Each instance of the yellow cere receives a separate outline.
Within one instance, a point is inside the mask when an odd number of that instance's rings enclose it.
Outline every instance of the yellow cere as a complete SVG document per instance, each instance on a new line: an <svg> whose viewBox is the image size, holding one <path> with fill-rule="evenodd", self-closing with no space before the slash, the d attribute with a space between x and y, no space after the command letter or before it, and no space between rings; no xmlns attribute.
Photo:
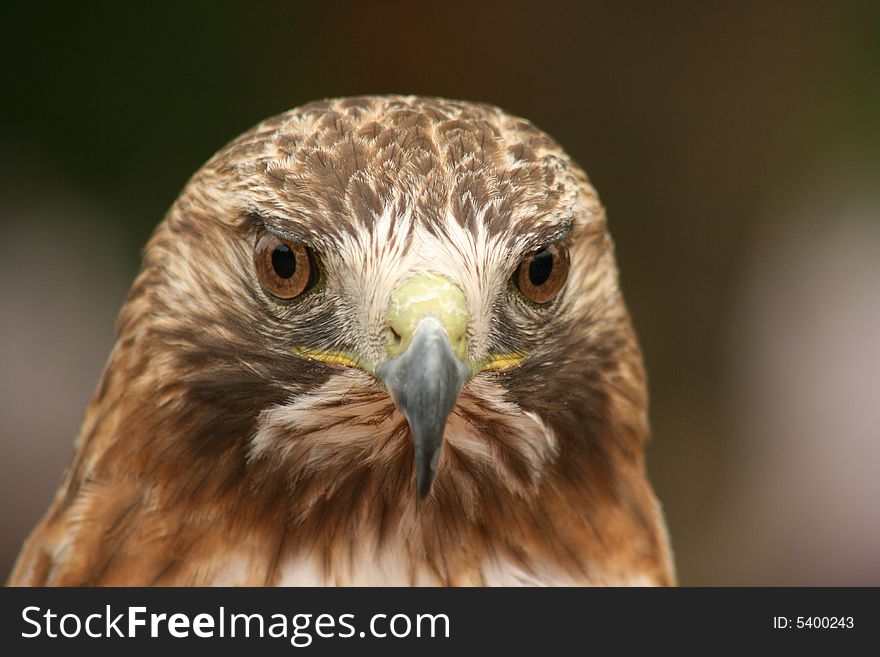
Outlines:
<svg viewBox="0 0 880 657"><path fill-rule="evenodd" d="M445 276L433 273L424 273L414 275L407 279L396 289L392 295L388 311L388 322L393 332L389 331L387 350L388 358L394 358L406 351L419 323L426 317L435 317L443 327L450 341L450 345L456 356L462 360L466 360L466 332L468 321L467 305L464 294L460 288Z"/></svg>
<svg viewBox="0 0 880 657"><path fill-rule="evenodd" d="M388 359L395 358L406 351L420 322L427 317L432 317L440 323L446 333L453 351L458 358L466 362L468 313L465 297L460 287L444 276L436 273L420 273L405 279L392 295L388 309L387 319L389 328L386 349ZM371 365L343 351L295 347L293 351L297 355L330 364L363 369L370 372L374 369ZM515 352L489 355L484 361L469 364L473 371L497 371L519 366L526 357L524 353Z"/></svg>
<svg viewBox="0 0 880 657"><path fill-rule="evenodd" d="M512 367L519 366L525 358L525 354L519 353L500 354L490 355L485 363L480 369L480 371L492 371L506 369Z"/></svg>

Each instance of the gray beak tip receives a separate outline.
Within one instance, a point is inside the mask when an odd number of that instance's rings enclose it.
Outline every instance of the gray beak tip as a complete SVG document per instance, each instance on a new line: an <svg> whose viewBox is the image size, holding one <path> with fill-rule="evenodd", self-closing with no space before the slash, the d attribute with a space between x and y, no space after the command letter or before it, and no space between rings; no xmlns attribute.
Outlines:
<svg viewBox="0 0 880 657"><path fill-rule="evenodd" d="M435 472L427 468L417 466L416 479L417 480L416 487L417 497L419 501L425 500L428 496L431 490Z"/></svg>

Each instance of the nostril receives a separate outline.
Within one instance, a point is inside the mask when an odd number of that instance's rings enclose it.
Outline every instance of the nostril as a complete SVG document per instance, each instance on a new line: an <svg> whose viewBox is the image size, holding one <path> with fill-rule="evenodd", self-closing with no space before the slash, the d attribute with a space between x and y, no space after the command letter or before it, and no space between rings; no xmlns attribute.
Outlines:
<svg viewBox="0 0 880 657"><path fill-rule="evenodd" d="M395 346L400 345L402 338L395 330L393 327L388 327L387 332L388 339L389 343Z"/></svg>

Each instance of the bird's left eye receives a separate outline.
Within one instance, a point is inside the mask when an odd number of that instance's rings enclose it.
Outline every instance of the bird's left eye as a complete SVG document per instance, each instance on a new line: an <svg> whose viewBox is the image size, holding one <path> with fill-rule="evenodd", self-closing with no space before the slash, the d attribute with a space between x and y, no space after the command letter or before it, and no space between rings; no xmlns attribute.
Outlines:
<svg viewBox="0 0 880 657"><path fill-rule="evenodd" d="M520 264L513 277L513 282L526 298L537 304L543 304L548 303L557 296L567 279L570 263L568 249L561 245L550 244L529 254Z"/></svg>
<svg viewBox="0 0 880 657"><path fill-rule="evenodd" d="M297 297L313 287L318 282L318 269L313 252L303 244L279 237L265 230L258 236L254 249L254 264L257 276L265 289L275 297L287 300Z"/></svg>

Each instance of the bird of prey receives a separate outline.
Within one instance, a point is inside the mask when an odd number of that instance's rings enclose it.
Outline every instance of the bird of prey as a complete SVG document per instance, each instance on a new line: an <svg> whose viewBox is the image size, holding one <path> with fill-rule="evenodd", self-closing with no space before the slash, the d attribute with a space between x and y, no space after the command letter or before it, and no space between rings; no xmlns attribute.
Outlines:
<svg viewBox="0 0 880 657"><path fill-rule="evenodd" d="M543 131L492 106L421 97L377 96L319 101L266 120L222 149L190 180L145 248L142 266L117 321L117 339L76 441L75 456L49 509L22 549L9 583L16 585L667 585L676 581L662 511L645 473L644 446L648 437L646 387L641 355L624 303L603 207L583 170Z"/></svg>

